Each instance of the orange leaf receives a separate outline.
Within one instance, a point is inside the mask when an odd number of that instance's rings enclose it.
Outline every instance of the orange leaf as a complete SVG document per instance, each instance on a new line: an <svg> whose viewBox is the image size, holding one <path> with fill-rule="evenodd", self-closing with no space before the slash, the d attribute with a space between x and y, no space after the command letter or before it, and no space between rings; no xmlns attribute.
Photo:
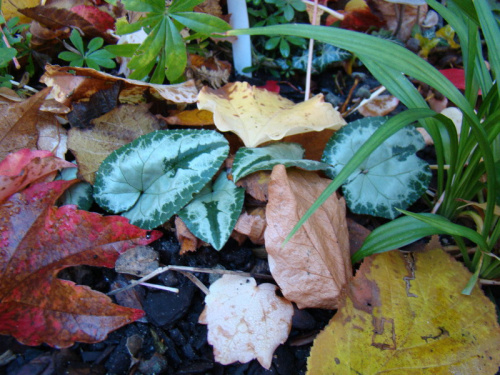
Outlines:
<svg viewBox="0 0 500 375"><path fill-rule="evenodd" d="M271 273L281 288L285 297L296 303L299 308L307 308L311 307L332 309L337 307L342 289L351 277L351 267L347 226L345 216L345 201L334 194L325 202L297 232L286 245L282 246L284 240L296 224L331 181L320 177L314 172L290 169L287 171L283 165L276 165L273 170L269 187L269 200L266 210L267 228L265 232L265 242L268 253Z"/></svg>

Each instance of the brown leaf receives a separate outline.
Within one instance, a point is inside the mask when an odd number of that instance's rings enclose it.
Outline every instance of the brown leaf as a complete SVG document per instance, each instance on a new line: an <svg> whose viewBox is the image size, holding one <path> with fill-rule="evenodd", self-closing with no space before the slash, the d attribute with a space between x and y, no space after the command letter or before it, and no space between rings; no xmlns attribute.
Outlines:
<svg viewBox="0 0 500 375"><path fill-rule="evenodd" d="M269 186L271 171L258 171L240 179L236 184L239 187L243 187L246 193L258 201L263 202L268 202L268 184Z"/></svg>
<svg viewBox="0 0 500 375"><path fill-rule="evenodd" d="M332 105L324 102L323 94L318 95L304 102L297 104L277 94L264 89L260 89L245 82L235 82L226 85L217 91L204 86L198 97L198 108L213 111L215 125L221 131L231 131L237 134L243 141L247 147L255 147L268 141L281 140L284 136L323 130L327 128L336 130L346 124L339 113L333 109Z"/></svg>
<svg viewBox="0 0 500 375"><path fill-rule="evenodd" d="M4 159L9 153L25 148L32 149L36 149L38 140L37 129L40 114L39 109L48 93L50 89L44 89L28 99L21 102L15 102L5 99L0 99L0 118L3 118L0 122L0 160Z"/></svg>
<svg viewBox="0 0 500 375"><path fill-rule="evenodd" d="M159 266L158 258L159 259L158 253L152 248L148 246L136 246L121 254L115 262L115 270L120 273L124 273L142 277L156 270Z"/></svg>
<svg viewBox="0 0 500 375"><path fill-rule="evenodd" d="M175 218L175 222L176 236L181 246L180 253L182 255L188 252L194 252L205 243L199 239L191 233L185 224L180 217L176 216Z"/></svg>
<svg viewBox="0 0 500 375"><path fill-rule="evenodd" d="M423 22L426 17L428 9L427 3L419 6L420 7L409 5L404 5L384 0L372 0L371 2L376 8L386 23L387 29L393 32L397 29L398 20L400 11L403 11L401 27L397 35L398 39L405 41L410 38L413 26L417 23L417 14L419 17L419 24Z"/></svg>
<svg viewBox="0 0 500 375"><path fill-rule="evenodd" d="M92 121L94 127L91 129L80 129L72 128L69 133L68 146L75 156L79 167L79 172L82 178L91 183L94 181L94 175L102 162L111 152L132 141L140 136L151 132L160 128L160 121L150 113L146 104L136 106L132 105L123 105Z"/></svg>
<svg viewBox="0 0 500 375"><path fill-rule="evenodd" d="M177 103L192 103L196 102L198 91L193 81L188 81L180 84L166 85L152 84L140 81L125 79L91 69L87 68L67 67L61 67L53 65L46 65L44 74L39 81L52 88L52 94L56 100L68 106L73 102L79 101L83 99L88 99L93 94L101 90L108 88L113 83L117 81L124 81L123 88L120 93L120 102L130 102L130 100L121 100L132 95L141 98L142 94L148 90L151 90L153 95L161 99L167 100ZM74 75L68 72L75 71Z"/></svg>
<svg viewBox="0 0 500 375"><path fill-rule="evenodd" d="M19 12L26 16L35 20L51 29L55 30L67 27L77 28L89 37L102 37L107 43L112 44L116 42L116 38L109 33L101 31L81 16L76 13L66 9L51 7L41 5L30 8L18 9Z"/></svg>
<svg viewBox="0 0 500 375"><path fill-rule="evenodd" d="M266 224L265 213L265 209L261 207L249 211L249 213L243 212L238 219L235 225L234 230L239 233L248 236L251 242L258 245L265 245L264 235Z"/></svg>
<svg viewBox="0 0 500 375"><path fill-rule="evenodd" d="M284 240L298 221L331 181L320 177L314 172L290 169L287 171L283 165L277 165L273 169L269 186L269 200L266 210L267 228L265 232L266 248L269 254L269 264L271 272L286 297L297 304L298 308L323 308L332 309L337 307L342 290L352 275L347 227L345 216L345 200L337 198L334 193L327 200L296 233L285 246L281 246Z"/></svg>
<svg viewBox="0 0 500 375"><path fill-rule="evenodd" d="M399 104L399 100L395 97L391 95L381 95L371 100L366 104L358 109L359 113L365 117L385 116L392 112Z"/></svg>

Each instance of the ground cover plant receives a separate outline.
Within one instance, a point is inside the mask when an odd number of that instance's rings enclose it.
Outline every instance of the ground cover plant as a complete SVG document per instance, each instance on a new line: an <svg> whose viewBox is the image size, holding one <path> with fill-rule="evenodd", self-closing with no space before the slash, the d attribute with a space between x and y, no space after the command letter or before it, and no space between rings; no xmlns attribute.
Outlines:
<svg viewBox="0 0 500 375"><path fill-rule="evenodd" d="M286 0L247 1L254 24L267 17L267 21L244 30L230 30L224 2L182 1L63 1L25 1L23 10L2 4L3 52L1 72L10 88L0 88L0 333L0 370L8 374L26 373L263 374L400 373L403 367L417 373L496 374L500 366L498 313L499 171L500 100L496 74L500 68L498 17L488 1L449 1L445 6L432 0L417 6L375 5L356 0L337 10L338 5ZM280 76L281 81L245 81L231 73L231 36L256 34L253 73ZM26 56L42 56L56 64L35 65ZM306 50L296 48L309 38L320 42ZM263 61L276 60L279 54L285 62L266 66ZM25 80L38 71L42 77Z"/></svg>

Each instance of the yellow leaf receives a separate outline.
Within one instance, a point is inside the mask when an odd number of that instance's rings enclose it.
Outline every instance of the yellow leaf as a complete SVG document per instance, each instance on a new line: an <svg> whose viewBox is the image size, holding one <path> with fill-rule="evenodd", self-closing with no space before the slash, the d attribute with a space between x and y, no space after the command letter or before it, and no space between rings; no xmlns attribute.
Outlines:
<svg viewBox="0 0 500 375"><path fill-rule="evenodd" d="M275 93L252 86L245 82L235 82L226 85L217 91L204 86L198 97L198 108L208 110L214 113L214 121L217 128L221 131L232 131L239 136L247 147L255 147L263 143L274 140L279 140L286 136L314 131L320 131L328 128L336 130L346 124L339 113L329 103L325 103L322 95L318 95L304 102L297 104Z"/></svg>
<svg viewBox="0 0 500 375"><path fill-rule="evenodd" d="M416 253L389 252L366 258L354 280L349 295L327 327L315 340L308 362L308 373L313 375L326 374L406 374L495 374L500 364L500 331L494 306L476 285L470 296L461 295L461 291L471 275L463 266L439 248Z"/></svg>
<svg viewBox="0 0 500 375"><path fill-rule="evenodd" d="M8 1L2 1L2 10L5 20L9 20L14 17L20 17L20 23L27 23L31 22L31 19L18 12L17 9L20 9L34 7L40 5L40 0L24 0Z"/></svg>

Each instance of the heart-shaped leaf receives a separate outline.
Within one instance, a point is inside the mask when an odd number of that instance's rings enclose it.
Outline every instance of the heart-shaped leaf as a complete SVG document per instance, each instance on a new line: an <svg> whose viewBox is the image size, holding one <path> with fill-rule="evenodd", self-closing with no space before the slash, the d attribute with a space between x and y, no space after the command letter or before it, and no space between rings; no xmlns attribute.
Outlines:
<svg viewBox="0 0 500 375"><path fill-rule="evenodd" d="M229 151L228 143L222 135L214 131L186 129L187 130L162 130L153 132L140 137L110 154L101 165L97 173L94 188L94 198L100 206L113 213L121 213L134 224L146 229L151 229L162 224L189 202L210 180L219 168Z"/></svg>
<svg viewBox="0 0 500 375"><path fill-rule="evenodd" d="M183 209L179 213L179 215L189 229L195 236L212 245L216 250L220 250L227 241L241 213L244 199L244 189L236 187L233 181L227 180L227 174L223 171L212 186L208 185Z"/></svg>
<svg viewBox="0 0 500 375"><path fill-rule="evenodd" d="M427 163L415 155L417 151L425 147L425 143L420 133L410 126L397 132L390 137L367 158L347 180L343 187L343 192L348 206L352 212L359 214L367 214L392 219L399 215L397 208L404 209L415 202L426 190L431 178L430 168ZM325 148L322 161L333 166L325 171L329 177L333 179L361 146L387 119L386 117L371 117L352 122L334 134Z"/></svg>
<svg viewBox="0 0 500 375"><path fill-rule="evenodd" d="M324 170L329 166L318 161L308 160L303 160L304 150L299 144L293 143L277 143L271 145L259 148L249 148L243 147L239 149L235 156L232 169L232 175L235 182L244 177L254 172L261 170L272 170L275 165L282 164L286 167L293 166L308 170Z"/></svg>

